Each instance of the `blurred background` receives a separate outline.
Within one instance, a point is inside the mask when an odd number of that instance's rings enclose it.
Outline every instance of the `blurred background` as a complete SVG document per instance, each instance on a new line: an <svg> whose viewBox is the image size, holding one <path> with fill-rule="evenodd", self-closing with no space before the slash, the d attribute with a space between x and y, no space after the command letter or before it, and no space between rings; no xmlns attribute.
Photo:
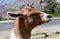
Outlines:
<svg viewBox="0 0 60 39"><path fill-rule="evenodd" d="M60 39L60 0L0 0L0 39L9 39L10 33L13 26L14 20L16 18L13 18L7 15L7 11L12 11L13 12L23 8L27 6L28 6L35 9L40 10L51 15L53 17L51 21L50 22L46 24L46 23L42 25L38 26L32 30L32 32L31 36L32 34L31 39Z"/></svg>
<svg viewBox="0 0 60 39"><path fill-rule="evenodd" d="M52 15L54 17L59 17L60 15L60 0L0 0L0 20L5 20L3 19L8 20L6 19L10 17L7 15L7 11L17 11L18 9L22 9L22 8L27 6L40 10Z"/></svg>

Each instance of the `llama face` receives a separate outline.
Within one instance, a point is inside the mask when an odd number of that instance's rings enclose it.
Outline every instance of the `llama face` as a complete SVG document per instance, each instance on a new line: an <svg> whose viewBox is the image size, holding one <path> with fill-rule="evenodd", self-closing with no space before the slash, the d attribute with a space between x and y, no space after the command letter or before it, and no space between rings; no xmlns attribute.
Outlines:
<svg viewBox="0 0 60 39"><path fill-rule="evenodd" d="M35 10L36 9L29 8L26 8L22 9L16 12L7 12L9 16L10 14L11 17L15 17L16 18L15 21L13 29L13 33L12 31L10 39L21 39L19 38L24 39L30 39L31 34L31 30L37 26L38 25L40 25L46 22L49 22L51 17L52 16L50 16L47 14L43 12Z"/></svg>
<svg viewBox="0 0 60 39"><path fill-rule="evenodd" d="M21 10L20 9L17 13L16 11L17 14L9 13L8 14L13 17L17 17L25 19L28 23L29 24L34 24L38 25L44 23L45 22L49 22L51 17L52 16L50 16L47 14L43 12L34 10L35 9L29 8L25 8Z"/></svg>

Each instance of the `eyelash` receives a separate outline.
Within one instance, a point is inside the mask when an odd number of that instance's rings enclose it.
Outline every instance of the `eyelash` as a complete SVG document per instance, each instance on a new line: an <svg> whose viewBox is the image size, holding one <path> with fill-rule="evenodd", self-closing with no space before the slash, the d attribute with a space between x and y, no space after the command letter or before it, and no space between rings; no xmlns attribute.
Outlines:
<svg viewBox="0 0 60 39"><path fill-rule="evenodd" d="M37 14L36 12L35 14L31 14L32 16L36 16Z"/></svg>

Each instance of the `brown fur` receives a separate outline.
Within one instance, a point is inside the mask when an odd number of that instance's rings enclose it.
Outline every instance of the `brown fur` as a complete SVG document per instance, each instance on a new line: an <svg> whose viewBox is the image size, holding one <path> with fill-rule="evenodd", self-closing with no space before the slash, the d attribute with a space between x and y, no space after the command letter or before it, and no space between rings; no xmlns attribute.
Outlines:
<svg viewBox="0 0 60 39"><path fill-rule="evenodd" d="M42 21L41 17L43 16L41 12L33 9L31 8L24 8L25 10L22 9L17 11L18 14L24 14L22 13L26 12L26 14L20 17L16 17L13 28L13 33L14 31L15 36L20 37L20 39L30 39L31 34L31 30L37 26L38 25L40 25L44 23L46 21ZM36 16L32 16L32 14L34 14L37 13L37 15ZM42 16L40 16L41 13Z"/></svg>

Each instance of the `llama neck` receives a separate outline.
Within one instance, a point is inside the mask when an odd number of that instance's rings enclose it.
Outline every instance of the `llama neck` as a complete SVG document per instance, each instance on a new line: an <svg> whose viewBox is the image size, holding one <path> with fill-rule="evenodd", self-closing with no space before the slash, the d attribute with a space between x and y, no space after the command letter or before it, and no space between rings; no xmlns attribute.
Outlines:
<svg viewBox="0 0 60 39"><path fill-rule="evenodd" d="M21 38L22 39L30 39L31 31L26 28L28 28L27 23L26 24L24 19L16 18L13 29L16 36L20 36Z"/></svg>

